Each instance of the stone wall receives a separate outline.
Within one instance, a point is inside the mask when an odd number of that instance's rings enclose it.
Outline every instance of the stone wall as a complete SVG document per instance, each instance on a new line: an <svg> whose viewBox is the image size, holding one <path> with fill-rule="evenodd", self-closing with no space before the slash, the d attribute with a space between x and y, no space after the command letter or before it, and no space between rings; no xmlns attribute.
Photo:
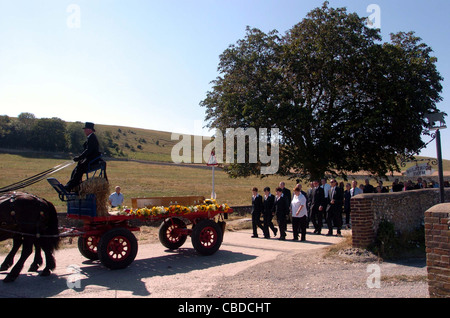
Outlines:
<svg viewBox="0 0 450 318"><path fill-rule="evenodd" d="M247 214L251 214L252 208L251 204L250 206L234 206L232 207L233 211L233 213L235 213L241 216L243 216Z"/></svg>
<svg viewBox="0 0 450 318"><path fill-rule="evenodd" d="M362 248L368 247L375 239L379 224L384 218L394 224L396 230L401 232L412 231L424 224L424 215L426 210L439 203L439 189L423 189L392 193L372 194L363 194L353 197L351 201L351 218L353 247ZM450 202L450 188L445 188L445 198L446 202Z"/></svg>
<svg viewBox="0 0 450 318"><path fill-rule="evenodd" d="M450 203L436 205L425 212L425 237L427 257L428 285L430 297L435 298L450 298Z"/></svg>

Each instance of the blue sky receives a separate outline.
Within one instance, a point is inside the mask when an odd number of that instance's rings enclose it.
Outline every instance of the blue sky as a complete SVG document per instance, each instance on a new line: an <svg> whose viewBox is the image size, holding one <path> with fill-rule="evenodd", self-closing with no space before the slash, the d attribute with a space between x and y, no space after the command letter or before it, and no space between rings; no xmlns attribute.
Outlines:
<svg viewBox="0 0 450 318"><path fill-rule="evenodd" d="M199 104L211 87L210 82L216 78L219 55L231 44L244 37L246 26L256 27L266 32L276 29L282 34L304 18L309 11L322 5L323 1L301 0L118 0L14 0L0 0L0 113L15 117L22 112L30 112L39 117L58 117L67 121L90 121L100 124L119 125L183 133L199 132L194 128L204 125L205 110ZM397 0L384 1L330 0L330 6L343 7L362 16L369 16L367 9L370 4L377 4L380 9L380 23L383 41L389 41L389 33L414 30L433 50L438 60L438 70L444 78L443 101L437 107L450 114L448 84L450 77L450 42L448 34L450 27L450 0L413 1ZM442 131L443 158L450 159L450 129ZM421 155L436 156L435 143L431 143Z"/></svg>

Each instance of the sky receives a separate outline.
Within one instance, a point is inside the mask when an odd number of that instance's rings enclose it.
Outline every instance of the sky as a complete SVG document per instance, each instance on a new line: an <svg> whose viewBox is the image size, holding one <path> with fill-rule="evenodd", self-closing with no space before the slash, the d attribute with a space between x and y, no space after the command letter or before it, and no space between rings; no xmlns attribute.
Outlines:
<svg viewBox="0 0 450 318"><path fill-rule="evenodd" d="M58 117L66 121L93 122L97 124L116 125L189 134L206 133L205 108L198 106L211 88L211 83L218 75L219 55L229 46L245 36L246 25L267 32L275 29L283 34L306 17L308 12L322 5L323 0L74 0L0 0L0 114L15 117L24 112L32 113L38 118ZM450 79L450 39L448 33L450 29L450 0L413 1L409 0L330 0L330 7L345 7L363 17L371 16L374 23L380 27L384 43L388 42L390 33L413 31L431 48L438 59L437 67L444 79L442 96L444 100L437 105L439 109L450 114L448 83ZM450 129L441 130L443 158L450 159ZM436 145L433 141L420 155L436 157ZM426 143L430 137L424 137Z"/></svg>

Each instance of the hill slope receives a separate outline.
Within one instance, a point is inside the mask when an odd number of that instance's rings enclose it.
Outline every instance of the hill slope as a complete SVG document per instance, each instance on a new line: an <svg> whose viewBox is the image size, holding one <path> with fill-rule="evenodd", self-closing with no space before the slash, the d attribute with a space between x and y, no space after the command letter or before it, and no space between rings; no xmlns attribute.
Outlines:
<svg viewBox="0 0 450 318"><path fill-rule="evenodd" d="M172 140L172 133L168 132L159 131L136 128L128 127L101 125L96 125L96 129L103 137L106 143L104 146L108 147L112 155L119 158L124 157L130 159L151 161L172 162L171 155L172 148L179 142L180 139ZM202 144L206 145L210 141L205 140ZM191 144L194 144L192 136L191 138Z"/></svg>

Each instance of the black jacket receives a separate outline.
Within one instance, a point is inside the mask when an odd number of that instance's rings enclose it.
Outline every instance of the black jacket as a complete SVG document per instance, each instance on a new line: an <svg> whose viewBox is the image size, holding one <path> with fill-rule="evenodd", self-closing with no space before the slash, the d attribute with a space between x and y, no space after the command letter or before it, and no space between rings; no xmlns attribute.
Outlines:
<svg viewBox="0 0 450 318"><path fill-rule="evenodd" d="M83 146L84 150L80 155L74 158L74 161L82 161L89 162L100 156L101 154L99 150L99 143L97 138L95 134L93 133L88 136L88 137L86 142L85 142Z"/></svg>
<svg viewBox="0 0 450 318"><path fill-rule="evenodd" d="M252 195L252 214L255 213L262 213L264 208L262 197L262 196L258 194L254 199Z"/></svg>
<svg viewBox="0 0 450 318"><path fill-rule="evenodd" d="M278 219L279 218L284 217L289 214L289 205L283 195L277 200L275 199L273 210L276 214Z"/></svg>
<svg viewBox="0 0 450 318"><path fill-rule="evenodd" d="M310 209L311 211L316 210L318 210L320 206L322 206L324 210L326 208L327 204L324 193L324 189L323 188L319 186L317 189L313 189L311 193L310 204Z"/></svg>
<svg viewBox="0 0 450 318"><path fill-rule="evenodd" d="M271 215L273 212L273 208L275 200L275 196L272 194L271 194L266 198L263 203L264 205L264 214Z"/></svg>
<svg viewBox="0 0 450 318"><path fill-rule="evenodd" d="M334 193L332 195L332 188L330 188L328 196L328 200L327 213L329 210L338 211L342 211L343 202L344 200L344 194L343 189L337 186L336 185ZM330 204L332 199L334 199L334 204Z"/></svg>

